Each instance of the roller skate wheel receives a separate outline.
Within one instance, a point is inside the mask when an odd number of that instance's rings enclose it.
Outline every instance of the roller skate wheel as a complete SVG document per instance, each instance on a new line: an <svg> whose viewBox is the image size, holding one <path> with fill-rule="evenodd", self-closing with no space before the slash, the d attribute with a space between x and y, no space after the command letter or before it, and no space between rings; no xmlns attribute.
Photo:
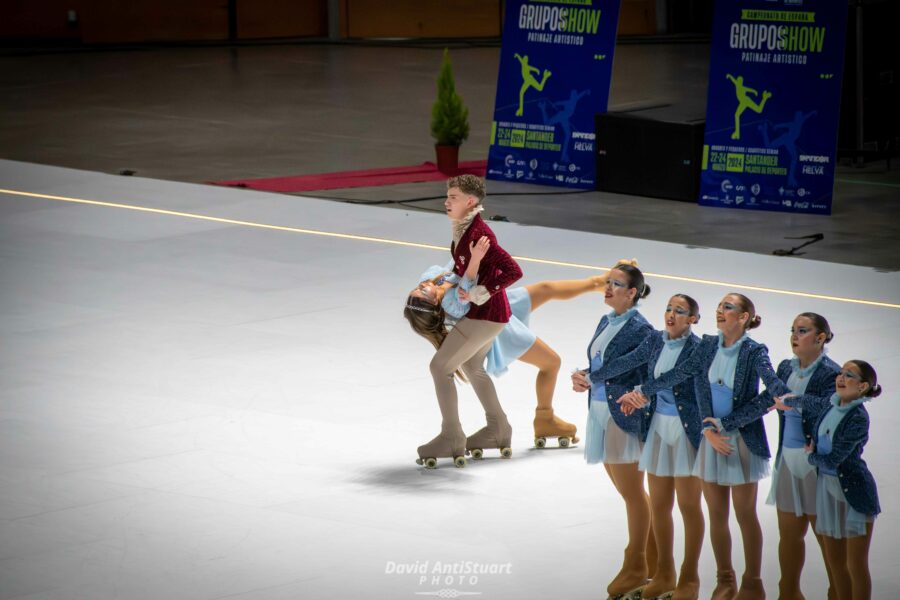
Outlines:
<svg viewBox="0 0 900 600"><path fill-rule="evenodd" d="M428 458L424 460L425 467L428 469L435 469L437 465L437 460L434 458Z"/></svg>
<svg viewBox="0 0 900 600"><path fill-rule="evenodd" d="M477 448L471 450L471 454L474 460L481 460L483 457L483 449Z"/></svg>
<svg viewBox="0 0 900 600"><path fill-rule="evenodd" d="M506 448L502 448L500 452L502 458L510 458L512 455L512 449L507 447Z"/></svg>
<svg viewBox="0 0 900 600"><path fill-rule="evenodd" d="M466 458L463 456L458 456L454 458L454 463L457 468L462 468L466 467L467 463Z"/></svg>
<svg viewBox="0 0 900 600"><path fill-rule="evenodd" d="M422 465L424 464L424 460L421 458L417 458L415 462L416 462L417 465Z"/></svg>
<svg viewBox="0 0 900 600"><path fill-rule="evenodd" d="M535 439L535 446L538 448L545 448L546 446L547 441L545 437L539 437Z"/></svg>
<svg viewBox="0 0 900 600"><path fill-rule="evenodd" d="M570 442L569 438L565 437L559 437L558 440L559 445L561 448L565 448L569 447L570 443Z"/></svg>

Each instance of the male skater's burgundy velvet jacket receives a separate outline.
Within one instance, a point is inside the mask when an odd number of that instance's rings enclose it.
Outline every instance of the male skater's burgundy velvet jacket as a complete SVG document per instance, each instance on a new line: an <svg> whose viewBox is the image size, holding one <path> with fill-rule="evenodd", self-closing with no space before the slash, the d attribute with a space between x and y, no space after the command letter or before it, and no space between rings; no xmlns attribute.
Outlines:
<svg viewBox="0 0 900 600"><path fill-rule="evenodd" d="M490 239L490 248L480 264L477 285L485 287L490 297L483 305L477 305L473 302L466 317L470 319L504 323L509 321L511 313L505 289L523 276L521 269L514 259L497 243L496 236L480 216L476 215L468 228L456 245L451 244L451 252L454 263L454 272L461 277L465 272L471 258L469 249L471 242L479 240L483 235Z"/></svg>

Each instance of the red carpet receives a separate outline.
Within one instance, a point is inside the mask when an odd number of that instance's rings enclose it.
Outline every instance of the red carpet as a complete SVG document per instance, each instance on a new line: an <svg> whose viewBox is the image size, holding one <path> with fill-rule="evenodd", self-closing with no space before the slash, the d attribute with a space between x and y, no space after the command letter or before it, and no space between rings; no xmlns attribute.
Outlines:
<svg viewBox="0 0 900 600"><path fill-rule="evenodd" d="M434 163L426 162L416 166L360 170L297 176L211 182L216 185L247 188L264 191L281 192L297 192L362 187L370 187L418 182L439 181L445 180L449 176L439 171ZM487 160L476 161L460 162L458 174L467 173L485 177Z"/></svg>

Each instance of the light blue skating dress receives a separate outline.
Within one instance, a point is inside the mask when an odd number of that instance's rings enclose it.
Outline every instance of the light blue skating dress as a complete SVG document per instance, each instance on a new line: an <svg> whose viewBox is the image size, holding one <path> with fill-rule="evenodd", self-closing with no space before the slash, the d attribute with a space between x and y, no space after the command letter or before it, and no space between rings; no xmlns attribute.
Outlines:
<svg viewBox="0 0 900 600"><path fill-rule="evenodd" d="M672 389L664 389L656 392L656 406L639 463L640 470L662 477L683 477L692 475L697 452L685 433L676 403L676 399ZM653 375L655 379L672 369L691 334L690 329L683 337L670 341L667 332L663 332L664 346L654 367Z"/></svg>
<svg viewBox="0 0 900 600"><path fill-rule="evenodd" d="M750 452L739 431L734 431L727 434L733 451L727 455L720 454L708 442L705 436L701 439L693 474L705 481L725 486L739 485L759 481L769 475L769 461ZM748 339L746 333L734 344L726 349L723 345L723 336L719 332L719 346L708 372L708 380L711 389L713 416L719 419L732 413L734 398L734 377L741 345Z"/></svg>
<svg viewBox="0 0 900 600"><path fill-rule="evenodd" d="M585 459L588 464L604 463L615 464L636 463L640 460L642 445L637 436L629 434L617 426L610 413L605 385L594 382L590 390L590 407L585 432ZM616 315L614 311L607 314L608 324L592 343L590 350L591 362L589 371L597 371L603 366L603 355L611 342L632 316L637 313L637 308L632 308L621 315Z"/></svg>

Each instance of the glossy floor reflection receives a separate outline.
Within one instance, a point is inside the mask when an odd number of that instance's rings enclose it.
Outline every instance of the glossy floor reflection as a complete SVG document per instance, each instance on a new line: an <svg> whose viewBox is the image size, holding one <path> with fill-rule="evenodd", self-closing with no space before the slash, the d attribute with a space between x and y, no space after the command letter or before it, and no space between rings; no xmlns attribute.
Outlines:
<svg viewBox="0 0 900 600"><path fill-rule="evenodd" d="M517 364L498 382L499 394L514 427L514 457L428 471L414 465L415 447L435 435L439 419L427 367L432 350L412 334L401 315L403 299L424 266L445 261L445 251L269 229L2 193L0 197L0 593L0 600L177 599L411 598L445 589L476 593L485 598L600 598L618 567L625 539L623 506L600 466L586 467L578 449L532 450L533 370ZM520 256L602 266L624 257L638 256L654 290L641 309L658 326L667 297L681 290L699 299L704 316L697 331L713 331L712 307L731 286L667 279L664 274L849 298L900 302L900 277L871 269L496 222L494 228L505 248ZM391 210L1 161L0 180L6 189L162 209L257 223L445 246L450 235L444 216ZM829 352L834 359L865 358L877 368L886 394L871 404L872 430L865 456L878 480L884 513L877 521L871 557L876 599L900 594L896 468L900 412L891 399L899 388L900 309L748 290L765 322L753 336L769 345L775 362L789 355L787 332L794 314L808 310L826 314L837 334ZM535 313L532 327L563 357L563 374L584 364L586 345L605 307L599 295L545 306ZM778 595L775 510L763 504L769 481L761 484L759 510L766 542L764 577L769 597ZM590 270L523 260L524 282L586 276ZM803 583L807 598L823 598L823 565L811 540ZM559 382L556 403L559 415L583 425L586 401ZM463 425L471 432L484 418L470 389L459 395ZM464 569L468 560L494 573L434 578L435 566ZM702 557L703 595L712 590L714 565L708 542ZM772 442L778 427L771 416L767 421ZM735 535L736 567L743 565Z"/></svg>

